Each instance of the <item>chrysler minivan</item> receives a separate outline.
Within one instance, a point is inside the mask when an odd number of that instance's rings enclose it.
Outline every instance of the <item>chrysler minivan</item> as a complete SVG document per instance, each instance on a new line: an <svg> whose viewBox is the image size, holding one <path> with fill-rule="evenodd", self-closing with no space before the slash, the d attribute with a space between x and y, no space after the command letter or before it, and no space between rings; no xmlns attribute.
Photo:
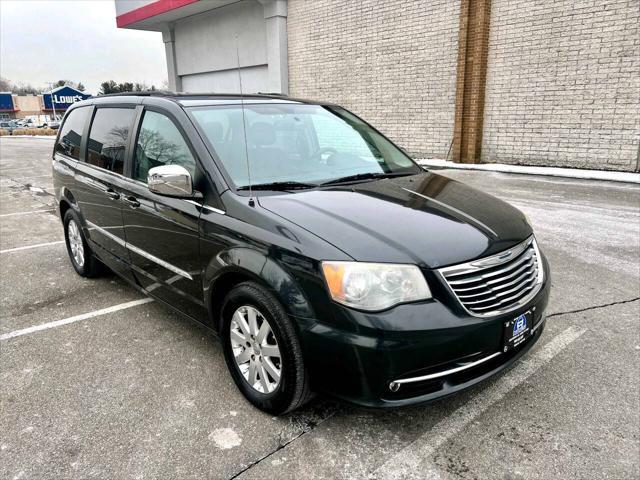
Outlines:
<svg viewBox="0 0 640 480"><path fill-rule="evenodd" d="M230 375L246 398L257 407L272 414L283 414L303 404L318 391L367 407L394 407L427 402L461 390L500 372L529 350L542 334L550 286L549 269L526 217L517 209L485 193L420 167L400 148L359 117L336 105L269 95L200 95L158 93L104 96L75 103L66 114L53 151L54 185L71 264L79 275L93 277L108 267L137 289L218 333Z"/></svg>

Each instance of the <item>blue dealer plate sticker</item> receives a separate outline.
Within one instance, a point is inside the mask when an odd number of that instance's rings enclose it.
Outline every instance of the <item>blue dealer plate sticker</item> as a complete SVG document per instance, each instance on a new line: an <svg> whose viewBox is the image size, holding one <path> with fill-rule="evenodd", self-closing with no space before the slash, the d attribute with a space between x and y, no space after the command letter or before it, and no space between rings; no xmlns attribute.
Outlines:
<svg viewBox="0 0 640 480"><path fill-rule="evenodd" d="M515 320L513 327L513 335L514 337L522 333L526 330L527 326L527 321L526 316L527 315L523 314L518 317Z"/></svg>
<svg viewBox="0 0 640 480"><path fill-rule="evenodd" d="M529 337L531 333L531 328L533 321L533 316L531 311L528 311L505 323L504 325L503 344L503 352L506 352L517 347Z"/></svg>

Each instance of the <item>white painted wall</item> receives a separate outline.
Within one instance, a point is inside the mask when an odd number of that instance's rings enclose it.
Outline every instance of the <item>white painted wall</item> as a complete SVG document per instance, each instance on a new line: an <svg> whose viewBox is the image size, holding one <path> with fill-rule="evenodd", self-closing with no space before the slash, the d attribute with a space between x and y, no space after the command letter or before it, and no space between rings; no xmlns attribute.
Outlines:
<svg viewBox="0 0 640 480"><path fill-rule="evenodd" d="M195 93L202 92L229 93L240 93L240 88L238 71L235 69L222 71L187 75L182 77L182 91ZM268 80L268 69L266 65L242 68L240 72L242 79L242 93L252 93L265 92Z"/></svg>
<svg viewBox="0 0 640 480"><path fill-rule="evenodd" d="M236 54L236 45L238 45L238 53L243 81L243 90L247 92L268 91L268 64L264 10L260 3L252 1L232 4L177 21L174 26L175 49L177 73L182 79L182 91L193 91L239 92L238 69L238 58Z"/></svg>

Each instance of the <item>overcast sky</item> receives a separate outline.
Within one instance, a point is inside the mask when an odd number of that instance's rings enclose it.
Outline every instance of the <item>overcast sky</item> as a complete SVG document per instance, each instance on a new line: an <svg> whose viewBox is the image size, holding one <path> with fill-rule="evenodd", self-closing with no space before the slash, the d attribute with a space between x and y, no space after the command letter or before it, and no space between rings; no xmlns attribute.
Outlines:
<svg viewBox="0 0 640 480"><path fill-rule="evenodd" d="M98 92L100 83L107 80L141 82L160 87L167 77L164 50L160 33L116 28L114 0L0 0L0 76L16 83L27 83L39 88L63 78L84 83L88 92L94 94Z"/></svg>

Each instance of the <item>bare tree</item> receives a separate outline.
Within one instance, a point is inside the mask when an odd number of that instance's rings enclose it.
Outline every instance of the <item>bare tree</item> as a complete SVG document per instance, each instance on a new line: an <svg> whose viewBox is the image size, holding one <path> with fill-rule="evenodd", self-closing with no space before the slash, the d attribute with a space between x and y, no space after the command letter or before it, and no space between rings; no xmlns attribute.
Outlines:
<svg viewBox="0 0 640 480"><path fill-rule="evenodd" d="M34 95L40 93L43 89L37 89L29 84L22 84L22 83L18 85L9 80L5 78L0 78L0 91L7 92L11 92L18 95L27 95L32 94Z"/></svg>

